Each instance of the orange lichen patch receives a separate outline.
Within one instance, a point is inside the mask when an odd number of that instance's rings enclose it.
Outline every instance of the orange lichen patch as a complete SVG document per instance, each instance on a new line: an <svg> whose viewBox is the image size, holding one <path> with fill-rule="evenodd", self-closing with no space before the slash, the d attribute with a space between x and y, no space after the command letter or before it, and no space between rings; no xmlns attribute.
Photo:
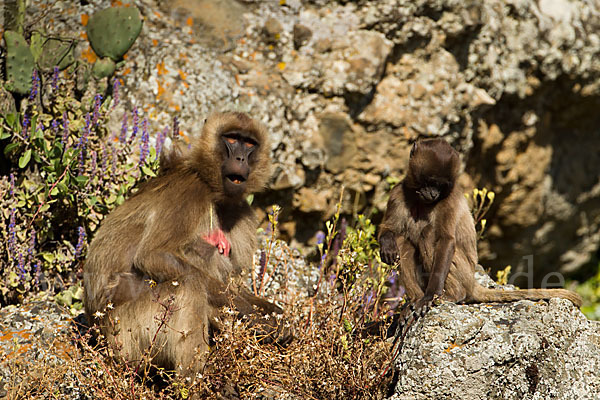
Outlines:
<svg viewBox="0 0 600 400"><path fill-rule="evenodd" d="M181 111L181 109L179 105L175 104L170 106L172 107L170 108L172 108L176 111ZM189 143L189 139L190 138L186 139L186 143Z"/></svg>
<svg viewBox="0 0 600 400"><path fill-rule="evenodd" d="M282 71L285 69L286 65L286 63L284 62L279 62L277 65L278 69Z"/></svg>
<svg viewBox="0 0 600 400"><path fill-rule="evenodd" d="M128 58L128 55L126 54L124 54L122 58L125 60L129 59Z"/></svg>
<svg viewBox="0 0 600 400"><path fill-rule="evenodd" d="M122 1L118 0L111 0L111 6L115 7L116 6L122 6L124 5ZM128 4L125 6L129 6L129 4Z"/></svg>
<svg viewBox="0 0 600 400"><path fill-rule="evenodd" d="M161 96L165 93L165 88L160 81L157 81L158 88L157 91L156 99L157 101L160 100Z"/></svg>
<svg viewBox="0 0 600 400"><path fill-rule="evenodd" d="M167 73L168 73L168 71L164 65L164 62L161 62L157 64L157 72L159 76L163 75Z"/></svg>
<svg viewBox="0 0 600 400"><path fill-rule="evenodd" d="M178 135L182 137L185 142L189 144L190 143L190 139L188 135L182 131L180 131L179 130Z"/></svg>
<svg viewBox="0 0 600 400"><path fill-rule="evenodd" d="M89 45L88 46L81 54L82 58L89 62L91 64L92 64L97 61L97 57L96 55Z"/></svg>
<svg viewBox="0 0 600 400"><path fill-rule="evenodd" d="M152 41L152 45L155 46L159 45L158 44L158 40L157 39L153 39Z"/></svg>
<svg viewBox="0 0 600 400"><path fill-rule="evenodd" d="M452 343L448 346L448 348L444 350L444 352L449 353L455 348L459 348L462 346Z"/></svg>
<svg viewBox="0 0 600 400"><path fill-rule="evenodd" d="M80 36L83 40L87 40L87 33L85 32L80 32L79 36L80 34Z"/></svg>
<svg viewBox="0 0 600 400"><path fill-rule="evenodd" d="M187 54L182 52L182 53L179 54L180 59L187 60L188 58Z"/></svg>
<svg viewBox="0 0 600 400"><path fill-rule="evenodd" d="M154 11L154 15L158 18L162 18L162 14L156 11Z"/></svg>
<svg viewBox="0 0 600 400"><path fill-rule="evenodd" d="M186 89L190 88L189 87L189 84L186 82L182 82Z"/></svg>
<svg viewBox="0 0 600 400"><path fill-rule="evenodd" d="M193 26L193 22L194 22L192 17L188 17L186 20L186 25L190 27Z"/></svg>
<svg viewBox="0 0 600 400"><path fill-rule="evenodd" d="M181 79L184 81L187 79L187 75L182 70L178 70L178 73Z"/></svg>
<svg viewBox="0 0 600 400"><path fill-rule="evenodd" d="M87 26L89 19L89 15L85 14L82 14L81 17L81 22L83 26Z"/></svg>
<svg viewBox="0 0 600 400"><path fill-rule="evenodd" d="M26 340L30 338L32 334L32 332L28 330L23 330L19 331L15 331L7 332L0 336L0 341L11 340L16 336L18 336L21 338Z"/></svg>
<svg viewBox="0 0 600 400"><path fill-rule="evenodd" d="M122 73L122 75L126 75L130 73L131 73L131 67L130 69L129 67L125 69Z"/></svg>

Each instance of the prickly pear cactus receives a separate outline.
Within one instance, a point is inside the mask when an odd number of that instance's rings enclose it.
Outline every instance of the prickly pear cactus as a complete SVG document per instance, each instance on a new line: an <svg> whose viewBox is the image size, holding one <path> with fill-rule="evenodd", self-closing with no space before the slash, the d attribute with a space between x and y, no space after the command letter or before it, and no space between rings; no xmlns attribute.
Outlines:
<svg viewBox="0 0 600 400"><path fill-rule="evenodd" d="M34 67L34 58L27 43L21 34L10 31L4 31L4 37L6 44L6 65L7 89L11 91L24 95L30 91L32 80L32 75Z"/></svg>
<svg viewBox="0 0 600 400"><path fill-rule="evenodd" d="M142 21L139 10L133 6L128 7L112 7L99 11L90 17L87 27L87 35L93 50L99 57L109 57L115 61L120 60L133 44L138 36L142 28Z"/></svg>
<svg viewBox="0 0 600 400"><path fill-rule="evenodd" d="M95 63L93 67L92 72L95 77L99 79L112 76L116 69L116 65L114 61L107 57L106 58L98 59Z"/></svg>

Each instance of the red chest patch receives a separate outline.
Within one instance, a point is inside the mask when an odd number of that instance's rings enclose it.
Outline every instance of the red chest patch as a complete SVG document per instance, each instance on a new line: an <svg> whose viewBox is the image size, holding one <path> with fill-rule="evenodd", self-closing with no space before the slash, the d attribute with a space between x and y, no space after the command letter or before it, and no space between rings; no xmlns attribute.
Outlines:
<svg viewBox="0 0 600 400"><path fill-rule="evenodd" d="M228 257L231 250L231 246L226 237L221 229L215 229L207 235L203 236L203 239L210 244L214 245L218 249L219 253L224 255Z"/></svg>

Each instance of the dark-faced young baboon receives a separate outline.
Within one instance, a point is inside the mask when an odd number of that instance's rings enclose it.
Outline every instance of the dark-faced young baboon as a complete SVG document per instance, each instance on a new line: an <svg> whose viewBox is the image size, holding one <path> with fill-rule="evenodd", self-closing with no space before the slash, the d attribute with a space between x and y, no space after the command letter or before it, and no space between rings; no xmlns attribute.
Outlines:
<svg viewBox="0 0 600 400"><path fill-rule="evenodd" d="M257 220L246 200L248 194L261 190L269 177L270 151L266 129L260 124L243 113L218 113L208 118L198 139L190 149L176 146L162 156L160 173L109 215L94 236L84 268L85 308L91 321L98 321L102 332L117 352L127 360L134 361L149 357L159 366L189 374L197 370L201 364L194 355L206 353L212 332L219 329L218 314L221 307L228 305L231 298L239 313L264 321L275 319L252 317L280 311L278 307L253 295L241 286L229 283L231 276L252 265L255 248ZM165 323L158 331L161 314Z"/></svg>
<svg viewBox="0 0 600 400"><path fill-rule="evenodd" d="M407 174L404 180L392 190L378 237L383 261L389 264L398 263L399 279L411 301L416 302L415 307L421 313L437 295L448 301L469 303L478 302L504 302L525 299L536 300L557 297L568 299L577 306L581 306L581 298L571 291L560 289L497 290L483 287L477 283L474 277L474 271L478 261L477 253L475 224L466 200L456 182L460 166L459 155L444 139L420 140L414 144L411 150Z"/></svg>

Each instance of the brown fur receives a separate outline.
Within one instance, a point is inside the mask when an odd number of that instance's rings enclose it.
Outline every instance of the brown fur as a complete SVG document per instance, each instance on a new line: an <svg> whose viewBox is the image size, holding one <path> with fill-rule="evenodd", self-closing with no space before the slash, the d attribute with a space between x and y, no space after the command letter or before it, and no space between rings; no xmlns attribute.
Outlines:
<svg viewBox="0 0 600 400"><path fill-rule="evenodd" d="M419 141L412 150L407 175L403 182L392 190L385 215L379 231L382 258L388 262L399 261L399 278L408 296L419 308L427 305L437 295L448 301L469 303L478 302L503 302L524 299L536 300L557 297L568 299L577 306L581 306L581 298L570 290L558 289L501 290L484 288L475 281L474 271L478 261L477 254L475 224L466 200L459 188L455 185L460 163L458 153L442 138ZM452 182L451 188L436 202L427 205L415 192L430 184L432 178L439 182Z"/></svg>
<svg viewBox="0 0 600 400"><path fill-rule="evenodd" d="M153 362L160 366L191 373L201 365L193 360L197 349L201 355L207 351L211 331L219 328L216 318L220 308L228 304L230 296L241 314L254 313L253 305L262 313L280 312L279 308L254 296L244 289L228 283L231 276L252 265L257 225L256 217L245 199L247 194L261 190L269 177L270 151L266 128L243 113L219 113L209 117L197 142L189 150L176 145L162 160L161 173L142 187L139 191L111 213L102 224L92 241L84 269L85 308L90 319L100 322L102 331L116 350L127 360L139 360L150 346L158 326L156 319L171 296L175 310L168 321L168 328L161 329L153 344ZM257 143L244 193L237 198L228 198L222 187L221 167L224 155L221 135L233 131L240 132L251 137ZM218 253L217 248L202 238L215 229L221 229L232 246L229 257ZM148 286L149 279L157 283L153 290ZM98 312L104 314L98 321Z"/></svg>

